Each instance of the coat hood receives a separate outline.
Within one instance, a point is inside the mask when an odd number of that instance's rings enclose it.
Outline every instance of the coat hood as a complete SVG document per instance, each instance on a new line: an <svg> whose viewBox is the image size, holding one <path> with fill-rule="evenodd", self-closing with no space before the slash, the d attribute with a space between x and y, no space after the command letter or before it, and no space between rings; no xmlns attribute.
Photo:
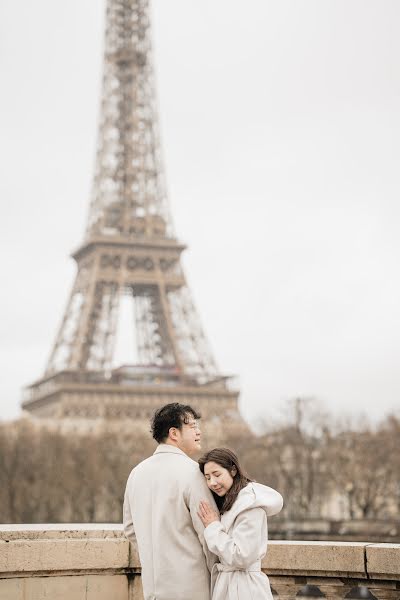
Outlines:
<svg viewBox="0 0 400 600"><path fill-rule="evenodd" d="M279 513L283 506L283 499L280 493L270 487L254 482L250 482L247 486L240 491L231 509L221 516L221 521L227 532L236 518L242 512L252 508L263 508L267 516L271 516Z"/></svg>

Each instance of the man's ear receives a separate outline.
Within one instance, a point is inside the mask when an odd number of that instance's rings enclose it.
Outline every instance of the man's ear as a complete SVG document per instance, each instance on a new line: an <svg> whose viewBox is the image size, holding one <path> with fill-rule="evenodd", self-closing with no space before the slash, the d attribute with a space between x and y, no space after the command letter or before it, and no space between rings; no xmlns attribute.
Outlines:
<svg viewBox="0 0 400 600"><path fill-rule="evenodd" d="M178 438L177 434L178 430L176 427L171 427L168 432L168 436L172 441L176 442Z"/></svg>

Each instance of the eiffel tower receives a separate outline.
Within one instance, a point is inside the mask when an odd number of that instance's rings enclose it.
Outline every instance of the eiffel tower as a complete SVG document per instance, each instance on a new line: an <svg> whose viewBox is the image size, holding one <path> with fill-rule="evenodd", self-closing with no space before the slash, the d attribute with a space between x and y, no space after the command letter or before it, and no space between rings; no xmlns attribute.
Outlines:
<svg viewBox="0 0 400 600"><path fill-rule="evenodd" d="M219 373L200 324L180 262L181 253L186 248L176 239L167 201L158 129L150 35L149 0L107 0L103 82L96 165L87 227L83 243L72 255L77 264L77 274L57 336L43 377L26 388L22 408L38 417L60 419L147 419L158 406L175 401L192 404L206 416L242 422L237 408L238 392L228 388L228 378ZM136 349L135 363L116 366L113 362L120 305L122 297L129 298L134 313L132 332Z"/></svg>

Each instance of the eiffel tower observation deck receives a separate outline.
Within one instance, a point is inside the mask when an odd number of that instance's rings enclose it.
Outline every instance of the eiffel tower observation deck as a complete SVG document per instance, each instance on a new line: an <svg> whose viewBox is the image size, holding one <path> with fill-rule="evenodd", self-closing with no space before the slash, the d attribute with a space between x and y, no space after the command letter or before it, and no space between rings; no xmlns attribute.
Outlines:
<svg viewBox="0 0 400 600"><path fill-rule="evenodd" d="M43 377L26 388L22 407L34 415L42 418L125 419L147 419L158 406L175 401L192 404L205 416L243 423L237 408L238 392L230 389L227 377L219 373L197 316L180 262L181 253L186 248L175 237L167 200L158 130L150 35L149 0L108 0L107 7L103 79L96 165L87 227L83 243L73 254L77 267L77 274L57 336ZM136 349L134 358L119 365L115 363L116 342L122 304L127 302L131 305L132 325L124 327Z"/></svg>

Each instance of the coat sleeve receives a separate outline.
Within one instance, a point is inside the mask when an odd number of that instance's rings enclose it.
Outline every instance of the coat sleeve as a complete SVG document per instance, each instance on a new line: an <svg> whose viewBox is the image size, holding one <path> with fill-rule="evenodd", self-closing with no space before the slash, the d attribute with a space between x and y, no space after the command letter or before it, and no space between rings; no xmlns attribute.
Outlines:
<svg viewBox="0 0 400 600"><path fill-rule="evenodd" d="M136 538L129 499L128 490L129 479L126 488L124 497L123 510L123 527L125 536L127 537L129 541L134 542L136 541Z"/></svg>
<svg viewBox="0 0 400 600"><path fill-rule="evenodd" d="M206 484L204 477L199 470L192 482L189 488L188 493L187 502L191 517L192 523L198 537L204 553L209 571L211 572L213 566L218 559L209 549L204 537L204 526L198 514L199 506L201 500L206 500L218 513L218 509L211 493Z"/></svg>
<svg viewBox="0 0 400 600"><path fill-rule="evenodd" d="M205 529L204 534L206 542L210 551L216 554L222 562L236 569L245 569L260 558L261 537L260 537L263 530L263 524L267 517L263 508L251 508L239 514L235 521L230 534L226 533L220 520L212 523Z"/></svg>

